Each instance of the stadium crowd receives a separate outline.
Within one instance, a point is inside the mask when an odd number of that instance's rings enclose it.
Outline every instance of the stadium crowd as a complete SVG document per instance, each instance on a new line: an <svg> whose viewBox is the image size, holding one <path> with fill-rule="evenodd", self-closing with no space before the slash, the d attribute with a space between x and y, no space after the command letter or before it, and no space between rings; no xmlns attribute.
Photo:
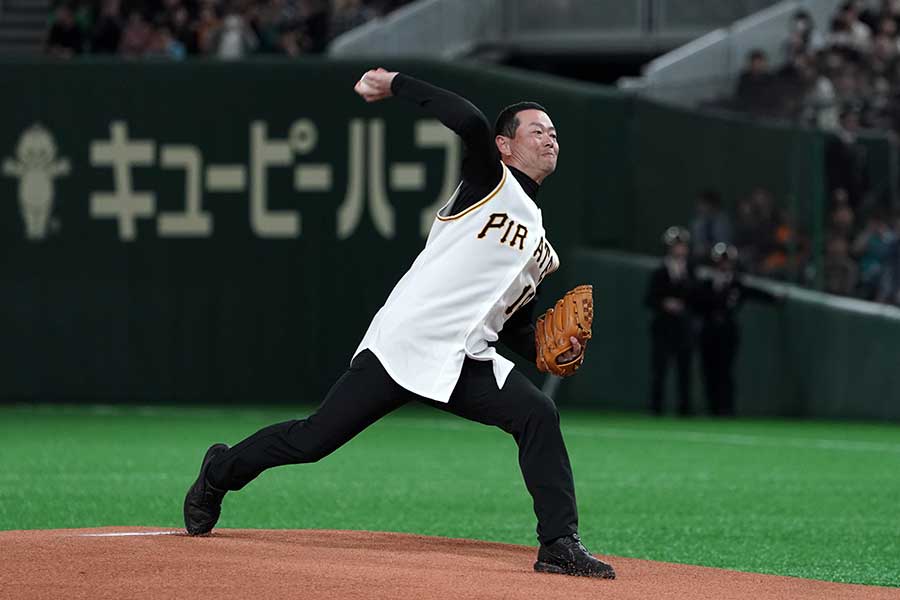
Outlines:
<svg viewBox="0 0 900 600"><path fill-rule="evenodd" d="M824 256L821 264L822 274L817 273L810 236L798 226L788 210L778 208L773 194L767 189L760 187L737 201L732 217L723 207L719 194L712 190L703 191L698 197L695 214L690 224L691 253L695 263L707 262L712 248L718 243L733 244L737 249L742 270L751 274L809 285L819 280L824 291L835 294L900 306L900 217L880 207L869 208L864 219L859 218L846 190L838 187L831 194L831 207L824 225Z"/></svg>
<svg viewBox="0 0 900 600"><path fill-rule="evenodd" d="M749 53L747 66L740 76L732 107L757 115L786 118L832 130L839 128L841 114L854 113L864 128L900 129L900 0L880 0L877 5L870 6L863 0L848 0L842 4L824 31L818 28L808 12L800 10L795 13L783 47L780 68L771 68L772 58L760 49Z"/></svg>
<svg viewBox="0 0 900 600"><path fill-rule="evenodd" d="M842 3L825 29L818 28L807 11L796 11L783 47L783 66L773 70L768 56L760 50L750 51L746 68L741 74L733 98L725 102L727 107L762 117L789 120L831 132L826 151L829 202L825 229L823 286L828 292L900 305L900 219L892 198L874 197L867 181L866 149L857 141L861 128L900 133L900 0L849 0ZM770 193L761 189L739 201L735 211L734 242L743 249L742 261L747 269L758 274L808 283L817 276L810 260L810 240L796 230L787 212L775 210Z"/></svg>
<svg viewBox="0 0 900 600"><path fill-rule="evenodd" d="M724 211L718 194L712 190L701 193L690 229L694 258L703 261L718 241L737 247L742 268L752 274L804 283L820 280L827 292L900 305L900 217L892 215L890 203L870 197L866 177L866 151L856 142L860 128L900 131L900 0L883 0L869 7L864 0L844 1L824 32L805 10L795 12L783 49L783 66L774 70L766 53L752 50L733 97L721 105L762 117L792 120L833 132L826 151L829 201L823 273L816 274L809 236L797 228L789 212L778 208L771 192L761 187L738 201L731 217ZM87 53L180 60L195 54L235 60L255 54L299 55L322 52L332 38L369 20L384 15L412 0L63 0L53 9L45 44L46 54L66 59Z"/></svg>
<svg viewBox="0 0 900 600"><path fill-rule="evenodd" d="M144 57L179 60L189 56L202 55L226 59L238 59L257 54L271 54L291 56L320 53L334 37L369 20L386 14L411 0L64 0L55 6L45 40L45 54L60 58L70 58L84 54L107 55L113 54L131 58Z"/></svg>

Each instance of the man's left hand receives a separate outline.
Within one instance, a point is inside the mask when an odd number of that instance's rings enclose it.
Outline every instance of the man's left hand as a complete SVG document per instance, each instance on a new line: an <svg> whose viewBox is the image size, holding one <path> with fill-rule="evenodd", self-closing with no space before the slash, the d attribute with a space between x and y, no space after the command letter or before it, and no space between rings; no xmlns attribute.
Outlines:
<svg viewBox="0 0 900 600"><path fill-rule="evenodd" d="M570 341L572 344L572 348L568 351L557 358L557 363L564 364L576 359L582 353L582 346L577 337L570 336Z"/></svg>

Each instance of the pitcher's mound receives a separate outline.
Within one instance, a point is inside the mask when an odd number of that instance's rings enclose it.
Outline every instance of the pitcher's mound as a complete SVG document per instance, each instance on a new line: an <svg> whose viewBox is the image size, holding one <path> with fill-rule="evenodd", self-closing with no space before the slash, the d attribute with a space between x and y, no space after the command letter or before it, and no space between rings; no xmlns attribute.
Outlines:
<svg viewBox="0 0 900 600"><path fill-rule="evenodd" d="M1 531L0 596L24 600L51 598L119 599L202 598L254 600L277 598L336 600L385 598L390 600L559 598L564 599L756 599L897 599L900 594L896 589L840 584L631 559L607 557L619 573L615 581L533 573L535 548L477 541L389 533L307 530L218 530L209 537L190 537L174 529L107 528L88 530Z"/></svg>

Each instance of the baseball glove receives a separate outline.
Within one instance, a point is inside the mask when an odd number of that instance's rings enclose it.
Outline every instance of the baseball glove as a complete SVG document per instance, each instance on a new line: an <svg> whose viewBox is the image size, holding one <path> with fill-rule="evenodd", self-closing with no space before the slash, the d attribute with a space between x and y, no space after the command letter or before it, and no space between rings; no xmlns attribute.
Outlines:
<svg viewBox="0 0 900 600"><path fill-rule="evenodd" d="M566 293L564 297L557 302L554 308L549 309L538 318L535 328L535 339L537 355L536 362L538 369L542 372L547 372L560 376L569 376L575 373L583 362L587 341L592 335L591 329L593 317L592 285L581 285ZM563 363L558 362L558 358L572 349L571 337L577 337L583 348L578 356Z"/></svg>

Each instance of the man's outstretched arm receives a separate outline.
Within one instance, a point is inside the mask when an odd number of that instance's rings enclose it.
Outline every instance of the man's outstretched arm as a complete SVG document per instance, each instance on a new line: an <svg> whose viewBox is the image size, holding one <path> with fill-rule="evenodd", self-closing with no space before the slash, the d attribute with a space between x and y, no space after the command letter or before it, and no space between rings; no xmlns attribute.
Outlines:
<svg viewBox="0 0 900 600"><path fill-rule="evenodd" d="M416 104L438 119L462 139L465 149L465 155L462 166L462 179L472 185L492 189L502 178L499 153L493 140L491 126L482 112L467 100L456 94L401 73L393 72L379 68L365 72L353 89L368 102L372 102L395 96Z"/></svg>

